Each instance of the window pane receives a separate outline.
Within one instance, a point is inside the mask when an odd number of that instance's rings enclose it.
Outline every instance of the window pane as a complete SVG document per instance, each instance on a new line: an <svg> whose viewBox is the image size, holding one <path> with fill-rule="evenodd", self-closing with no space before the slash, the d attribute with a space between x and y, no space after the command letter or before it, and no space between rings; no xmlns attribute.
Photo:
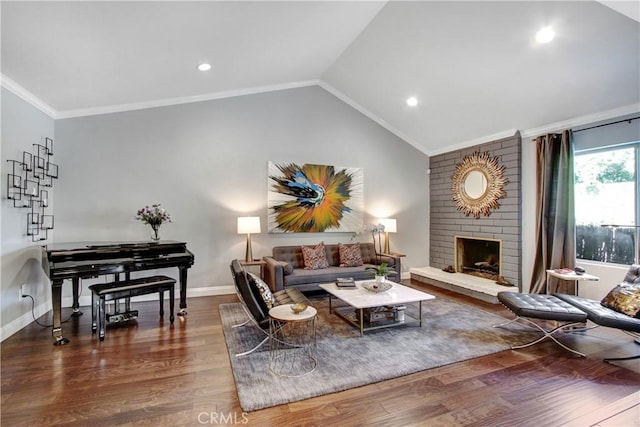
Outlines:
<svg viewBox="0 0 640 427"><path fill-rule="evenodd" d="M601 227L602 224L635 225L636 212L635 203L636 184L635 161L635 147L607 150L575 155L575 205L577 252L578 259L599 261L630 265L634 262L635 246L635 228L619 228Z"/></svg>

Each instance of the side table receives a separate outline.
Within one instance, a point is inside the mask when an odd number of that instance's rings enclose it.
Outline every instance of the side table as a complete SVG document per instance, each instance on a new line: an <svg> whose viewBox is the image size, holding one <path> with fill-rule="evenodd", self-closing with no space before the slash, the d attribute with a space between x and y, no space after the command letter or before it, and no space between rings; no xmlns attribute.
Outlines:
<svg viewBox="0 0 640 427"><path fill-rule="evenodd" d="M264 271L266 264L267 263L263 260L252 260L254 261L239 260L240 265L244 268L245 267L251 267L258 266L260 269L260 278L264 280Z"/></svg>
<svg viewBox="0 0 640 427"><path fill-rule="evenodd" d="M576 295L579 296L579 281L599 281L599 277L586 273L579 275L574 272L576 271L570 270L566 271L562 269L558 269L556 270L552 269L550 270L546 270L547 276L545 293L548 294L549 292L549 281L550 277L554 277L562 280L571 281L575 281L576 291Z"/></svg>
<svg viewBox="0 0 640 427"><path fill-rule="evenodd" d="M297 377L305 375L314 371L317 365L316 326L317 310L311 306L299 314L294 314L289 304L274 307L269 311L270 323L269 369L275 374L288 377Z"/></svg>

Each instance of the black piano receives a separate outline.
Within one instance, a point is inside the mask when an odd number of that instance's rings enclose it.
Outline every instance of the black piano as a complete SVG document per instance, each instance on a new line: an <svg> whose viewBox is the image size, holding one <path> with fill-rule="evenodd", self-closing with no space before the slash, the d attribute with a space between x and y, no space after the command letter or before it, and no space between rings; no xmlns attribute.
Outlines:
<svg viewBox="0 0 640 427"><path fill-rule="evenodd" d="M61 325L61 302L62 286L65 279L70 279L73 286L73 316L81 315L78 302L80 279L114 274L115 280L120 280L123 273L123 280L129 280L130 273L134 271L169 268L175 267L179 269L180 293L179 315L186 315L187 269L194 264L194 255L186 247L186 243L173 241L153 242L63 243L43 246L42 260L44 269L51 281L52 291L54 345L66 344L69 340L63 337Z"/></svg>

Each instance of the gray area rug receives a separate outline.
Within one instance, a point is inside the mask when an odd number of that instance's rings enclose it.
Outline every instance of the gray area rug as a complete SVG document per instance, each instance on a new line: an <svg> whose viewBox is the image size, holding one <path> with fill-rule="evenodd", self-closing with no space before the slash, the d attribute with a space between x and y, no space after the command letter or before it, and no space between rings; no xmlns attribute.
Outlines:
<svg viewBox="0 0 640 427"><path fill-rule="evenodd" d="M318 311L317 330L317 346L318 364L315 371L302 377L290 378L277 376L269 370L268 343L254 353L238 358L235 354L251 349L266 336L250 324L237 328L230 327L244 322L247 317L240 303L220 305L219 310L241 407L247 412L352 388L506 350L512 345L528 342L539 335L522 326L511 324L508 329L491 327L496 324L504 323L505 319L475 308L444 299L436 299L423 302L423 327L410 325L367 332L362 338L358 331L336 316L329 314L327 298L312 301ZM417 314L418 305L407 309L408 314Z"/></svg>

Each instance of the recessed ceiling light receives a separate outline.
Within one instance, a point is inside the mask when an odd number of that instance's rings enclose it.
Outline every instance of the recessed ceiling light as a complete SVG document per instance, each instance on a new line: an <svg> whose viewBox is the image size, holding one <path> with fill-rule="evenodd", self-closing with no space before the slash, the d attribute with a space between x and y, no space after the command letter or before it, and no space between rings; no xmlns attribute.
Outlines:
<svg viewBox="0 0 640 427"><path fill-rule="evenodd" d="M207 71L211 69L212 68L210 64L206 63L202 63L197 66L198 70L203 71Z"/></svg>
<svg viewBox="0 0 640 427"><path fill-rule="evenodd" d="M417 98L415 97L409 97L406 101L407 105L411 107L413 107L417 106L418 102Z"/></svg>
<svg viewBox="0 0 640 427"><path fill-rule="evenodd" d="M536 41L539 43L547 43L551 41L555 36L555 31L549 26L548 26L539 30L536 34Z"/></svg>

